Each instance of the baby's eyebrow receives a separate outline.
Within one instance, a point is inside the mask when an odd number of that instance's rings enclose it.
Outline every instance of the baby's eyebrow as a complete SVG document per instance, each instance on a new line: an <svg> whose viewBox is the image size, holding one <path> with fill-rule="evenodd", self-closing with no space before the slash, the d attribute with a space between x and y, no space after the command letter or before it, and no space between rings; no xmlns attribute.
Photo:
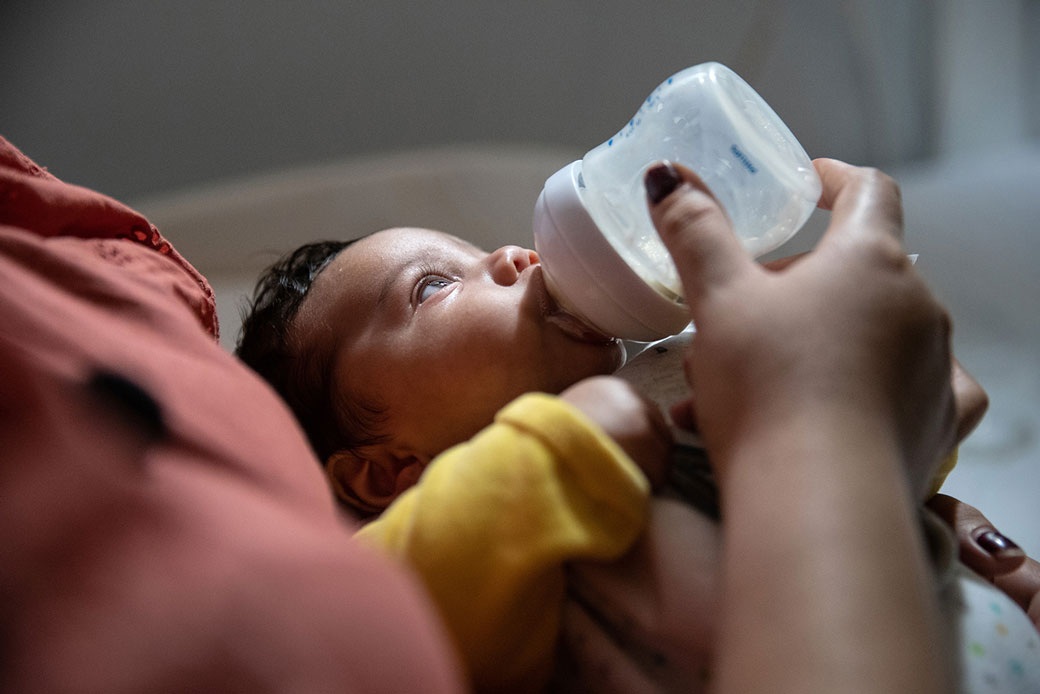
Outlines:
<svg viewBox="0 0 1040 694"><path fill-rule="evenodd" d="M463 249L472 252L476 252L480 254L486 254L487 252L485 249L469 241L453 236L450 237Z"/></svg>
<svg viewBox="0 0 1040 694"><path fill-rule="evenodd" d="M406 268L412 264L410 258L396 263L387 273L381 286L377 299L376 305L378 306L383 304L390 293L394 285Z"/></svg>

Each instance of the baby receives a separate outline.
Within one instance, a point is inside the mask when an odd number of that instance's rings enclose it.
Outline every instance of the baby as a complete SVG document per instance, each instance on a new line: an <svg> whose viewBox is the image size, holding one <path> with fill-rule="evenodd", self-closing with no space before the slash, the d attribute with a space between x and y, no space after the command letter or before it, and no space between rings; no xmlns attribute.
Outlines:
<svg viewBox="0 0 1040 694"><path fill-rule="evenodd" d="M325 242L299 248L262 278L238 348L239 355L277 388L300 418L341 500L372 520L359 535L410 563L422 578L451 631L476 689L534 691L549 679L566 587L565 564L580 559L608 560L623 556L646 529L650 489L665 480L671 437L660 411L623 381L601 376L616 371L626 359L621 342L598 334L559 310L545 288L536 253L510 245L489 254L448 234L422 229L388 229L349 243ZM697 665L686 671L689 686L703 685ZM707 663L708 652L687 652L688 664ZM684 628L701 633L705 628L692 614ZM707 647L704 638L678 638Z"/></svg>
<svg viewBox="0 0 1040 694"><path fill-rule="evenodd" d="M421 229L389 229L350 244L319 244L301 248L271 274L244 326L238 353L280 389L304 424L340 498L364 515L379 513L407 489L413 491L361 532L416 565L443 611L477 687L529 689L545 682L555 645L565 559L618 557L635 540L645 521L650 483L632 460L639 461L659 480L671 439L657 409L614 379L584 380L619 368L625 348L616 340L589 333L555 309L544 285L535 252L509 246L488 254L447 234ZM293 317L269 314L281 306L273 292L299 297L298 286L313 282ZM540 393L561 393L576 383L559 401ZM475 438L500 412L497 424Z"/></svg>

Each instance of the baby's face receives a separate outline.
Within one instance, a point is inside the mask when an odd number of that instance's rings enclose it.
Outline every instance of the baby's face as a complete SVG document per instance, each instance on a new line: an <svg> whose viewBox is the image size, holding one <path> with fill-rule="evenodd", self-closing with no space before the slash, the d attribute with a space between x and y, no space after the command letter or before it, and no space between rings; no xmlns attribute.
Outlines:
<svg viewBox="0 0 1040 694"><path fill-rule="evenodd" d="M346 248L319 275L300 310L296 324L304 339L318 340L332 357L334 378L344 392L385 407L387 418L381 428L400 453L426 458L468 438L492 421L495 412L518 395L534 390L555 393L588 376L613 372L625 356L620 342L583 332L562 316L547 293L536 252L514 246L503 247L489 254L450 235L430 230L397 228L380 231Z"/></svg>

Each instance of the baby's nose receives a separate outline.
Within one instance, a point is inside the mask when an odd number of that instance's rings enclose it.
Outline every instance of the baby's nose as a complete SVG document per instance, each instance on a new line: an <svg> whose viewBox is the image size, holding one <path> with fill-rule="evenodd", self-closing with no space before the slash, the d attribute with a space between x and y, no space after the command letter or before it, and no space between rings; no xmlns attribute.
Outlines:
<svg viewBox="0 0 1040 694"><path fill-rule="evenodd" d="M491 276L496 283L504 285L510 285L516 282L522 272L529 267L539 263L539 257L536 251L511 245L501 247L489 256Z"/></svg>

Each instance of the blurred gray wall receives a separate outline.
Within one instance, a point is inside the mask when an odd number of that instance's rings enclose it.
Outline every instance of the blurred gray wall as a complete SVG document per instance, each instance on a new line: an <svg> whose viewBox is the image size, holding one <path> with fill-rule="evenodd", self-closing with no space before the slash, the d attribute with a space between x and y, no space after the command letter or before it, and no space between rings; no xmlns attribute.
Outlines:
<svg viewBox="0 0 1040 694"><path fill-rule="evenodd" d="M797 0L631 1L570 2L473 0L334 2L320 0L276 1L82 2L49 0L5 0L0 5L0 132L61 177L127 199L308 163L329 162L353 155L459 143L516 143L569 147L580 153L616 132L658 81L684 67L714 58L735 68L774 106L813 156L827 155L882 166L931 157L942 145L937 110L943 97L935 63L943 33L941 2Z"/></svg>

